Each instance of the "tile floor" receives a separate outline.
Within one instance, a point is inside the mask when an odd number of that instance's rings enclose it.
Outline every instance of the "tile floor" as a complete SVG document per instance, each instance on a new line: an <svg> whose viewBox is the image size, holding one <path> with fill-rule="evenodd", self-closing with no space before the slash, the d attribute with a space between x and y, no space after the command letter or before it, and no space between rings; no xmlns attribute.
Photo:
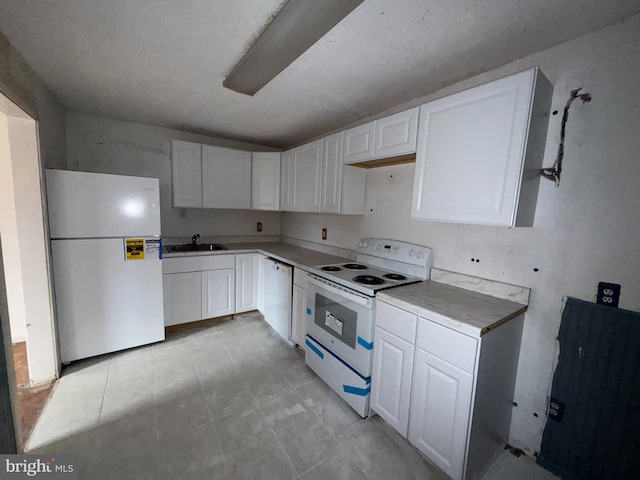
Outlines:
<svg viewBox="0 0 640 480"><path fill-rule="evenodd" d="M192 480L235 479L441 479L446 478L378 418L363 420L305 366L303 356L279 337L256 312L216 325L174 332L162 343L77 363L66 369L31 437L30 451L45 453L73 453L77 456L81 479L177 479ZM528 468L537 474L547 474L533 463ZM493 479L505 478L499 468ZM530 475L522 478L555 478Z"/></svg>

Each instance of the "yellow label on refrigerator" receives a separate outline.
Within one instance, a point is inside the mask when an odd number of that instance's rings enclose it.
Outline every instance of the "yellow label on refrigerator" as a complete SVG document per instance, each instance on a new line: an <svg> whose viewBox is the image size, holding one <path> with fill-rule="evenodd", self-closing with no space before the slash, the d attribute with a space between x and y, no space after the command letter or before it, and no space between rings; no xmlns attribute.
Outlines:
<svg viewBox="0 0 640 480"><path fill-rule="evenodd" d="M144 260L145 256L144 245L144 238L125 238L126 256L126 260Z"/></svg>

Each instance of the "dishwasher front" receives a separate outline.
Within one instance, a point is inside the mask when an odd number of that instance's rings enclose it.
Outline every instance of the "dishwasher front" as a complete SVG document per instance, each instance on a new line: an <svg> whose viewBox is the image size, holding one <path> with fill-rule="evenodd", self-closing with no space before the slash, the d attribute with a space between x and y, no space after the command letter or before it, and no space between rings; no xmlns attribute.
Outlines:
<svg viewBox="0 0 640 480"><path fill-rule="evenodd" d="M287 264L269 257L262 257L260 267L261 271L262 289L261 310L267 323L276 330L278 334L288 341L291 339L291 310L293 275L293 267Z"/></svg>

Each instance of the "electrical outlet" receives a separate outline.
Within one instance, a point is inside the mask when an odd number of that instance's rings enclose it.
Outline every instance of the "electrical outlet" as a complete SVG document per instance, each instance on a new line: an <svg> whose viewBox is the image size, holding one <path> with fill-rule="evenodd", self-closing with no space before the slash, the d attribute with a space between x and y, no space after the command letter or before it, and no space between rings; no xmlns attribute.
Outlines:
<svg viewBox="0 0 640 480"><path fill-rule="evenodd" d="M565 407L564 403L558 400L553 397L550 397L549 412L548 414L549 418L560 422L562 419Z"/></svg>
<svg viewBox="0 0 640 480"><path fill-rule="evenodd" d="M618 308L620 294L621 290L621 285L612 283L600 282L598 285L597 303L603 305L614 307Z"/></svg>
<svg viewBox="0 0 640 480"><path fill-rule="evenodd" d="M322 228L322 240L327 240L327 230L326 228Z"/></svg>
<svg viewBox="0 0 640 480"><path fill-rule="evenodd" d="M257 232L262 232L262 222L257 222Z"/></svg>

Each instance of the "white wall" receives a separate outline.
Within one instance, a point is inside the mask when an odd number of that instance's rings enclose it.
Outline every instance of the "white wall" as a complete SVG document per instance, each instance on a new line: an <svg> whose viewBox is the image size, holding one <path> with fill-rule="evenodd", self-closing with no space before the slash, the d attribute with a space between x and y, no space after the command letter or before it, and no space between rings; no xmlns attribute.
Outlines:
<svg viewBox="0 0 640 480"><path fill-rule="evenodd" d="M254 151L273 151L273 149L220 139L152 126L122 121L73 112L66 112L66 127L68 168L72 170L140 176L157 177L160 181L162 234L166 237L189 236L199 232L202 236L238 235L280 235L280 213L240 210L188 209L171 207L171 140L175 139ZM263 222L263 231L259 234L255 231L257 221Z"/></svg>
<svg viewBox="0 0 640 480"><path fill-rule="evenodd" d="M5 281L11 334L11 342L16 343L26 341L26 319L21 262L19 252L19 244L14 187L13 182L13 171L9 135L9 119L4 113L0 113L0 236L2 240L2 245L4 261Z"/></svg>
<svg viewBox="0 0 640 480"><path fill-rule="evenodd" d="M31 149L35 154L26 165L21 165L14 179L15 198L19 203L23 199L30 203L42 192L41 173L42 165L61 166L66 165L66 152L63 110L55 98L39 80L29 66L0 31L0 92L4 94L32 117L38 119L38 145ZM27 353L31 383L41 383L54 379L59 371L54 323L48 254L42 256L41 246L48 250L46 227L36 228L37 221L42 225L41 199L39 199L40 210L33 204L29 204L26 222L33 222L27 235L39 235L34 238L28 238L25 244L31 247L37 244L36 256L24 266L22 254L15 245L11 252L4 255L5 265L5 275L9 275L5 264L19 258L26 279L23 289L23 301L34 302L24 308L27 325ZM4 112L9 107L8 117L22 117L23 113L14 113L15 105L8 105L3 97L1 102ZM16 217L16 224L19 229L23 219Z"/></svg>
<svg viewBox="0 0 640 480"><path fill-rule="evenodd" d="M411 102L410 106L539 64L554 86L553 108L560 111L559 115L551 117L544 164L551 167L557 151L562 110L572 89L582 87L594 97L590 104L574 103L568 123L562 179L559 189L551 181L541 180L534 227L512 229L410 220L414 165L410 164L369 170L367 180L367 214L352 222L336 215L283 214L282 235L320 242L320 228L328 227L330 244L351 249L360 237L371 236L395 238L427 245L434 249L436 267L525 286L532 288L531 303L526 316L515 397L519 406L514 408L510 442L531 452L538 451L546 419L546 404L557 354L556 339L560 321L563 295L594 301L599 280L622 284L620 307L640 311L640 249L637 242L640 237L640 87L640 15L630 19L525 58L499 69L448 88L434 95ZM481 259L479 263L471 262L472 257Z"/></svg>

